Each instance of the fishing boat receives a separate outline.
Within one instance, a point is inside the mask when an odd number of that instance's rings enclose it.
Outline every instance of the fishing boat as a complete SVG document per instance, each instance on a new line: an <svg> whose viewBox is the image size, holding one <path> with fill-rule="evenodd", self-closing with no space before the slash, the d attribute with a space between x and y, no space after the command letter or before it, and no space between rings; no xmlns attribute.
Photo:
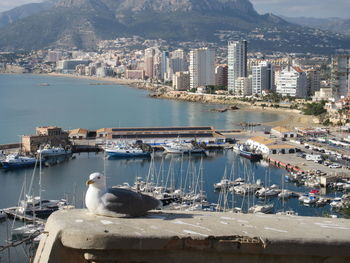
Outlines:
<svg viewBox="0 0 350 263"><path fill-rule="evenodd" d="M197 145L195 145L191 143L182 142L174 141L176 142L172 142L165 145L163 147L166 153L182 154L205 153L205 149Z"/></svg>
<svg viewBox="0 0 350 263"><path fill-rule="evenodd" d="M239 155L245 158L249 159L253 161L258 161L262 159L262 155L261 154L250 151L245 145L237 145L235 149L239 152Z"/></svg>
<svg viewBox="0 0 350 263"><path fill-rule="evenodd" d="M17 154L10 154L6 156L5 160L1 162L4 169L12 169L19 168L30 167L34 166L37 160L36 158L28 157Z"/></svg>
<svg viewBox="0 0 350 263"><path fill-rule="evenodd" d="M128 144L113 144L110 146L105 147L105 152L108 158L125 158L144 157L149 157L151 154L151 152L142 150L142 149L136 146Z"/></svg>
<svg viewBox="0 0 350 263"><path fill-rule="evenodd" d="M43 158L48 157L55 156L66 155L71 154L71 150L67 150L62 147L53 147L49 145L46 145L44 148L37 150L37 153L41 155Z"/></svg>

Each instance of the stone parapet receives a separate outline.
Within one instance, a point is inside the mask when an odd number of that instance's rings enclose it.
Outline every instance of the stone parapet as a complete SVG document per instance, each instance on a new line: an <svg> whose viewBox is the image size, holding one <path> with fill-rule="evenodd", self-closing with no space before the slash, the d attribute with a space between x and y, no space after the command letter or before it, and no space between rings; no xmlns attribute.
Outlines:
<svg viewBox="0 0 350 263"><path fill-rule="evenodd" d="M46 232L39 245L34 262L63 262L67 263L94 262L210 262L350 262L350 220L308 217L269 215L202 212L165 211L153 212L144 217L134 218L123 217L117 218L92 215L83 209L60 211L50 216L46 225Z"/></svg>

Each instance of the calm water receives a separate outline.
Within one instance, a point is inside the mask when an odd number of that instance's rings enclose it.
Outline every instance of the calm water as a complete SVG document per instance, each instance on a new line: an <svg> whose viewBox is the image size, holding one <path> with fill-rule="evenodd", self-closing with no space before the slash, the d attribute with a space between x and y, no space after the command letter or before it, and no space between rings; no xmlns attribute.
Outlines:
<svg viewBox="0 0 350 263"><path fill-rule="evenodd" d="M0 75L0 124L1 132L0 143L11 143L19 140L18 135L33 133L35 127L42 125L57 125L66 129L80 127L91 129L116 126L126 127L135 126L168 126L211 125L217 128L233 129L237 123L244 121L251 122L277 121L281 116L275 114L242 111L221 113L207 112L213 105L200 104L147 98L147 92L118 85L89 85L95 81L30 75ZM86 189L85 182L89 174L96 171L105 172L108 178L108 185L117 185L126 182L132 184L137 176L146 178L151 163L151 159L111 160L104 160L102 154L82 154L76 156L76 159L43 169L42 179L43 191L43 198L50 199L66 198L78 207L83 207L84 196ZM219 182L223 176L226 166L228 173L234 168L235 179L251 172L255 179L260 179L264 182L281 185L285 171L260 163L254 164L230 151L212 153L207 157L194 156L190 157L168 156L157 155L154 159L154 164L160 181L166 182L169 175L174 174L174 182L178 185L185 182L191 172L197 174L202 170L204 187L210 202L217 202L218 194L213 191L213 184ZM28 185L34 169L21 169L23 170L6 171L0 170L0 208L16 205L24 182ZM297 210L300 215L320 216L329 211L329 205L324 208L305 207L299 205L297 199L291 199L284 204L276 198L271 201L275 204L275 211L291 209ZM240 196L235 196L235 206L247 206L259 202L254 197L243 201ZM0 228L0 246L6 238L6 223L1 223ZM310 190L304 187L299 188L292 184L284 183L285 188L301 191ZM35 190L38 194L38 175L35 175ZM6 262L6 254L0 253L4 260L0 262ZM39 83L49 83L51 86L40 86ZM15 258L12 262L23 261L23 254L20 260ZM18 253L13 249L14 254Z"/></svg>
<svg viewBox="0 0 350 263"><path fill-rule="evenodd" d="M89 80L32 75L0 75L0 126L1 130L0 143L19 142L19 135L33 133L36 126L55 125L68 129L79 128L95 129L106 127L182 126L209 125L218 128L231 129L237 127L237 124L243 121L252 122L268 122L278 120L281 116L274 113L266 113L239 111L222 113L208 112L208 110L214 107L213 105L148 98L146 91L113 84L109 85L89 85L98 82ZM47 83L51 86L40 86L41 83Z"/></svg>

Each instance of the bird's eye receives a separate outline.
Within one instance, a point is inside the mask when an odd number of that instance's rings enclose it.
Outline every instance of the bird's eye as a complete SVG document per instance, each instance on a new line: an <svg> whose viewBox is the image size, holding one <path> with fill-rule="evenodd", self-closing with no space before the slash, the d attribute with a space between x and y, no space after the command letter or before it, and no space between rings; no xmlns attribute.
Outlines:
<svg viewBox="0 0 350 263"><path fill-rule="evenodd" d="M100 179L100 176L98 176L97 179Z"/></svg>

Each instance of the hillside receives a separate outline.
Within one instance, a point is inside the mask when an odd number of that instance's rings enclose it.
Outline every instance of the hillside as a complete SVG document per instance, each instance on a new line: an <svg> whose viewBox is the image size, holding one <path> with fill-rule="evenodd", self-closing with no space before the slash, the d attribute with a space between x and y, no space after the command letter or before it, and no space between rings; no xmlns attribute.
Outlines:
<svg viewBox="0 0 350 263"><path fill-rule="evenodd" d="M274 15L259 15L249 0L58 0L51 8L31 15L0 28L0 49L4 50L29 49L38 49L54 47L93 49L99 40L108 39L125 36L137 35L147 38L160 38L170 41L211 41L226 45L227 39L246 38L250 43L250 48L263 51L268 50L299 52L310 52L316 48L319 53L326 53L338 48L342 48L350 46L349 38L333 35L320 35L314 30L291 24ZM260 39L253 36L259 35Z"/></svg>

